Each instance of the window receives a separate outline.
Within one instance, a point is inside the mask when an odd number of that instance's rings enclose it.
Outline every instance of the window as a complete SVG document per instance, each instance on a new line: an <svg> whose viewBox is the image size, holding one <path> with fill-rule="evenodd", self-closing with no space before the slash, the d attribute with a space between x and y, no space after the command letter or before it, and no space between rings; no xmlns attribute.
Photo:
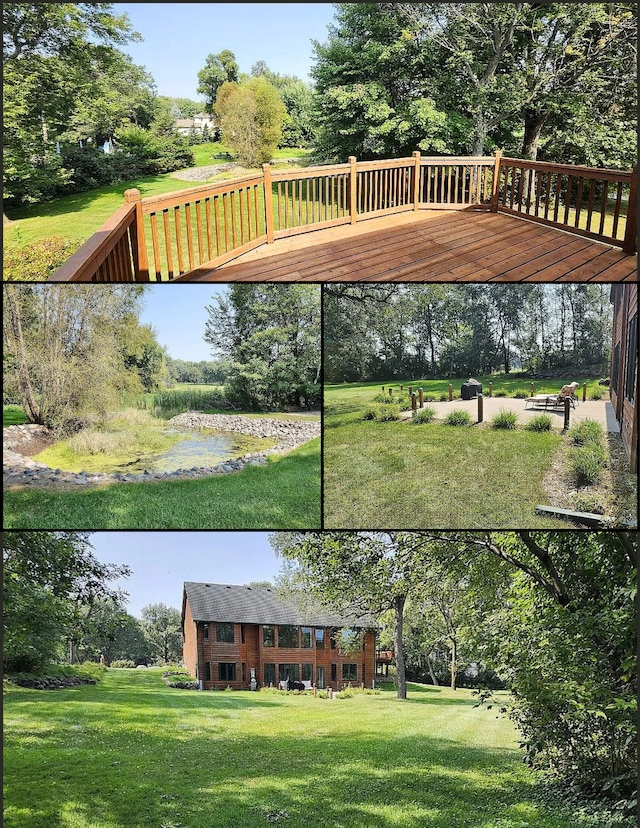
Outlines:
<svg viewBox="0 0 640 828"><path fill-rule="evenodd" d="M336 682L337 678L337 664L333 663L331 665L331 680Z"/></svg>
<svg viewBox="0 0 640 828"><path fill-rule="evenodd" d="M244 644L246 643L246 636L245 625L241 623L241 643Z"/></svg>
<svg viewBox="0 0 640 828"><path fill-rule="evenodd" d="M280 625L278 628L278 648L298 648L299 644L298 627L291 625Z"/></svg>
<svg viewBox="0 0 640 828"><path fill-rule="evenodd" d="M315 629L315 644L317 649L324 649L324 629Z"/></svg>
<svg viewBox="0 0 640 828"><path fill-rule="evenodd" d="M353 681L357 680L357 664L346 664L346 663L342 665L342 681Z"/></svg>
<svg viewBox="0 0 640 828"><path fill-rule="evenodd" d="M313 681L313 663L301 664L301 677L302 681Z"/></svg>
<svg viewBox="0 0 640 828"><path fill-rule="evenodd" d="M634 400L634 394L636 374L637 346L637 322L638 316L637 313L631 319L628 330L627 359L625 385L625 398L631 402Z"/></svg>
<svg viewBox="0 0 640 828"><path fill-rule="evenodd" d="M246 682L246 663L242 663L241 667L242 675L242 681L245 682Z"/></svg>
<svg viewBox="0 0 640 828"><path fill-rule="evenodd" d="M301 627L301 644L302 648L312 648L312 629L309 627Z"/></svg>
<svg viewBox="0 0 640 828"><path fill-rule="evenodd" d="M234 643L234 623L216 623L216 638L217 642L226 643Z"/></svg>
<svg viewBox="0 0 640 828"><path fill-rule="evenodd" d="M206 681L210 681L211 679L211 675L210 662L206 661L204 665L205 671L205 675L204 677Z"/></svg>
<svg viewBox="0 0 640 828"><path fill-rule="evenodd" d="M275 647L275 626L269 625L263 625L263 647Z"/></svg>
<svg viewBox="0 0 640 828"><path fill-rule="evenodd" d="M236 663L218 663L219 675L219 681L236 681Z"/></svg>
<svg viewBox="0 0 640 828"><path fill-rule="evenodd" d="M279 681L284 681L288 678L293 681L297 681L299 676L299 664L279 664Z"/></svg>
<svg viewBox="0 0 640 828"><path fill-rule="evenodd" d="M204 625L203 623L203 642L206 643L209 641L209 624L205 623Z"/></svg>
<svg viewBox="0 0 640 828"><path fill-rule="evenodd" d="M275 684L275 663L264 663L264 685L267 686Z"/></svg>

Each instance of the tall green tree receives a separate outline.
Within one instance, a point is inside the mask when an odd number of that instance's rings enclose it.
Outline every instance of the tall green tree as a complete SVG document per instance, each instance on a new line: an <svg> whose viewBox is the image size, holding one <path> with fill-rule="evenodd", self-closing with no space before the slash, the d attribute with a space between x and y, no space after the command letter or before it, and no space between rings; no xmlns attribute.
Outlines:
<svg viewBox="0 0 640 828"><path fill-rule="evenodd" d="M181 626L181 615L177 609L169 607L163 603L155 603L143 607L141 611L142 627L151 652L152 657L164 663L180 660L182 653Z"/></svg>
<svg viewBox="0 0 640 828"><path fill-rule="evenodd" d="M205 98L205 110L211 114L214 110L218 90L226 83L234 83L238 81L239 69L234 53L226 49L216 54L209 54L206 59L204 67L198 73L198 83L197 92Z"/></svg>

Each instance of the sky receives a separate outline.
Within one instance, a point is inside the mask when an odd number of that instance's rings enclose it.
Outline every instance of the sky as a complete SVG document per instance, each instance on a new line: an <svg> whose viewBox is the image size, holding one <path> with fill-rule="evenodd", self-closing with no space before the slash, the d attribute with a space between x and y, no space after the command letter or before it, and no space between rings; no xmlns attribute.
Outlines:
<svg viewBox="0 0 640 828"><path fill-rule="evenodd" d="M327 27L335 14L331 3L165 3L115 3L115 13L127 13L133 27L145 39L140 43L132 43L120 47L132 57L134 63L144 66L155 79L158 94L200 100L197 91L197 72L204 67L207 55L229 49L234 53L241 72L249 73L251 66L259 60L264 60L270 69L281 74L292 74L307 80L313 57L312 40L327 41Z"/></svg>
<svg viewBox="0 0 640 828"><path fill-rule="evenodd" d="M214 296L223 294L226 286L222 285L187 284L179 286L166 283L148 286L143 299L143 309L139 317L141 324L152 324L156 332L159 343L167 348L169 354L172 358L192 361L213 360L211 345L202 340L208 315L205 306L213 304Z"/></svg>
<svg viewBox="0 0 640 828"><path fill-rule="evenodd" d="M253 581L273 581L280 571L281 563L276 557L265 532L116 532L94 532L89 539L97 559L105 563L128 564L133 571L131 576L111 583L129 593L128 612L138 618L142 607L152 603L162 603L180 610L183 581L189 581L230 584L244 584Z"/></svg>

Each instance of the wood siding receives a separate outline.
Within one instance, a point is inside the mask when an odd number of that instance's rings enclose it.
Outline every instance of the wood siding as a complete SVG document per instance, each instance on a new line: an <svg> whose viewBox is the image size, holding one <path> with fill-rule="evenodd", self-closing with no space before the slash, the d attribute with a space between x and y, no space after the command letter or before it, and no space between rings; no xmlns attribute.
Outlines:
<svg viewBox="0 0 640 828"><path fill-rule="evenodd" d="M637 472L637 442L638 428L637 405L638 384L637 375L637 342L638 296L637 284L613 285L611 296L614 307L611 372L610 377L610 395L616 418L620 426L622 438L632 472ZM635 329L635 345L631 340ZM630 374L635 363L635 371ZM632 381L629 388L629 375Z"/></svg>
<svg viewBox="0 0 640 828"><path fill-rule="evenodd" d="M198 649L196 635L196 626L193 620L190 606L188 601L185 602L183 629L183 660L186 668L192 676L197 677Z"/></svg>

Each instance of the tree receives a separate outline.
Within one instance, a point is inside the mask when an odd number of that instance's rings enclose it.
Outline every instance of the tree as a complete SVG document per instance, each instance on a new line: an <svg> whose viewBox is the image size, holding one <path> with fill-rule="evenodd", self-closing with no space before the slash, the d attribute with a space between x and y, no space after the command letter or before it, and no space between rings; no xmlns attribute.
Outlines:
<svg viewBox="0 0 640 828"><path fill-rule="evenodd" d="M225 84L218 91L215 108L222 136L222 141L236 152L240 161L247 167L254 167L271 159L280 139L286 114L285 107L276 88L263 77L257 77L240 84L231 83Z"/></svg>
<svg viewBox="0 0 640 828"><path fill-rule="evenodd" d="M208 318L203 339L230 362L225 379L225 394L228 399L252 410L276 409L288 405L300 405L303 399L308 407L320 404L320 292L315 285L230 285L226 295L215 297L215 305L207 306Z"/></svg>
<svg viewBox="0 0 640 828"><path fill-rule="evenodd" d="M153 658L164 663L181 660L182 652L181 627L181 616L179 610L166 606L163 602L144 606L141 611L142 626Z"/></svg>
<svg viewBox="0 0 640 828"><path fill-rule="evenodd" d="M286 75L281 75L270 70L264 61L258 61L251 69L251 77L263 77L276 88L286 109L287 116L283 125L283 133L279 145L291 147L309 146L313 141L313 87L296 76Z"/></svg>
<svg viewBox="0 0 640 828"><path fill-rule="evenodd" d="M82 611L97 601L118 597L122 594L108 585L112 580L130 575L129 567L102 563L94 557L88 533L68 532L15 532L5 533L3 540L3 622L4 626L3 649L5 669L15 671L34 671L47 663L63 657L63 643L74 640L77 620Z"/></svg>
<svg viewBox="0 0 640 828"><path fill-rule="evenodd" d="M198 72L198 83L197 92L205 97L205 110L210 113L214 111L218 90L226 83L234 83L238 81L238 74L239 68L234 55L230 50L226 49L216 54L209 54L206 59L204 68Z"/></svg>

